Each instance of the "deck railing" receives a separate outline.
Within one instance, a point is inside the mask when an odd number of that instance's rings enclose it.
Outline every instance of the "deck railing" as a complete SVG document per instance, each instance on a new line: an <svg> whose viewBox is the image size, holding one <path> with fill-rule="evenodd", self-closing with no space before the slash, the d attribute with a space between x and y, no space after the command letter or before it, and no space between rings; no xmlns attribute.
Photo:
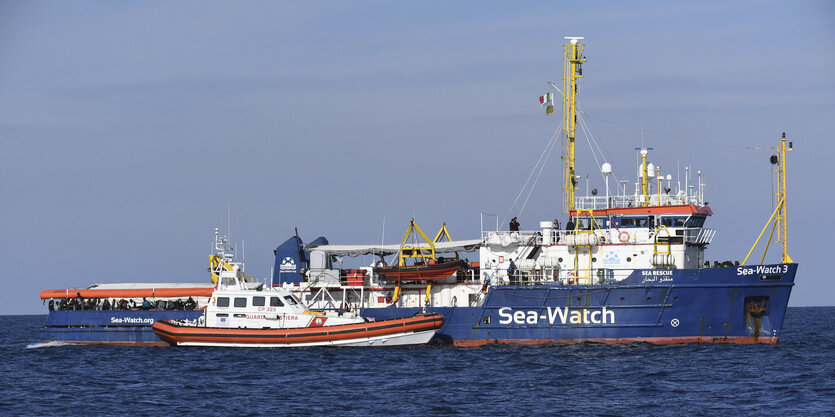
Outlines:
<svg viewBox="0 0 835 417"><path fill-rule="evenodd" d="M575 197L575 209L598 210L612 208L641 207L646 201L651 206L686 205L690 204L695 205L705 205L696 195L655 194L650 196L638 195L621 195L605 197L607 196L583 196Z"/></svg>

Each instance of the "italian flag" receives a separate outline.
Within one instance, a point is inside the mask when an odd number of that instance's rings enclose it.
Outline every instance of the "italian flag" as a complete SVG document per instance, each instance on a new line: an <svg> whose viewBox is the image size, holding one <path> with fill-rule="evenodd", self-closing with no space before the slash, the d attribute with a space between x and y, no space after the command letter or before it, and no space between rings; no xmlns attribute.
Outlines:
<svg viewBox="0 0 835 417"><path fill-rule="evenodd" d="M552 114L554 111L554 105L553 98L554 100L553 94L549 92L542 96L540 96L540 104L543 105L547 106L546 109L546 114Z"/></svg>

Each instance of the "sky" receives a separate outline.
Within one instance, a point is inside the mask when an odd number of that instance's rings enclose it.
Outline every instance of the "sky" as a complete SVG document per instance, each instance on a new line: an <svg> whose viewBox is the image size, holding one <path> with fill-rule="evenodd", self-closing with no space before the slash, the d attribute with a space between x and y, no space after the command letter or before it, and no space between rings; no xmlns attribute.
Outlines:
<svg viewBox="0 0 835 417"><path fill-rule="evenodd" d="M450 2L342 1L323 2L0 1L0 143L2 147L0 224L5 290L0 293L0 314L45 314L39 291L114 282L208 282L208 260L215 226L230 236L250 275L266 279L273 264L273 249L297 230L306 242L324 234L332 243L398 243L413 217L431 235L445 222L454 239L478 238L483 213L517 214L524 229L561 215L559 155L552 154L526 204L514 201L559 123L559 112L548 117L537 101L551 82L561 81L563 36L583 36L587 60L577 102L594 140L620 179L635 180L635 146L653 146L649 159L679 181L686 165L701 172L707 200L715 214L705 226L719 229L705 256L711 260L742 260L772 211L770 149L785 131L796 149L788 155L789 254L800 264L790 306L835 305L825 237L833 235L833 223L821 209L835 206L830 160L835 152L835 3L828 1L731 1L691 2ZM578 134L578 174L588 176L589 188L605 189L587 138Z"/></svg>

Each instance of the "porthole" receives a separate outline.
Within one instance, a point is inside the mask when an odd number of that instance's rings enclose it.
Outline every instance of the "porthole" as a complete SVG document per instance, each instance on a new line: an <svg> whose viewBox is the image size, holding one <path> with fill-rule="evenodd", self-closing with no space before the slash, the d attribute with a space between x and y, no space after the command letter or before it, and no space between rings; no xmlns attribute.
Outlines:
<svg viewBox="0 0 835 417"><path fill-rule="evenodd" d="M597 262L597 258L595 257L593 257L592 260L592 262Z"/></svg>
<svg viewBox="0 0 835 417"><path fill-rule="evenodd" d="M627 262L631 262L632 258L631 257L627 257Z"/></svg>
<svg viewBox="0 0 835 417"><path fill-rule="evenodd" d="M674 300L678 300L678 296L676 296L675 295Z"/></svg>
<svg viewBox="0 0 835 417"><path fill-rule="evenodd" d="M647 301L650 301L651 299L651 297L647 297Z"/></svg>
<svg viewBox="0 0 835 417"><path fill-rule="evenodd" d="M624 297L620 297L620 301L624 301L626 299Z"/></svg>
<svg viewBox="0 0 835 417"><path fill-rule="evenodd" d="M563 258L559 257L561 258L558 258L558 262L562 263L563 262Z"/></svg>

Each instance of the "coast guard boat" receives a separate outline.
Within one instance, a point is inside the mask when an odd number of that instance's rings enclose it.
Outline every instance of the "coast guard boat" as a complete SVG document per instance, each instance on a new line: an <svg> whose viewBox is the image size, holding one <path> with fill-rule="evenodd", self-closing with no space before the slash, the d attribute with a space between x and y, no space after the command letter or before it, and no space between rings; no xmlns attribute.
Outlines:
<svg viewBox="0 0 835 417"><path fill-rule="evenodd" d="M361 346L396 346L422 344L428 343L443 323L443 316L436 313L418 313L411 317L374 321L348 313L330 313L310 311L290 292L280 287L259 287L254 291L246 285L244 276L238 264L232 264L230 268L221 272L220 279L202 316L196 320L158 320L152 326L154 334L172 345L184 346L263 347Z"/></svg>
<svg viewBox="0 0 835 417"><path fill-rule="evenodd" d="M693 185L688 169L674 191L671 178L647 160L651 147L636 148L641 161L635 191L628 192L624 183L611 196L607 185L612 166L605 162L600 168L607 181L606 195L576 196L575 132L579 116L576 101L584 61L582 38L566 38L562 98L562 134L548 146L561 142L563 203L555 214L571 216L564 226L550 219L539 223L535 230L500 230L497 216L495 228L483 226L479 238L453 241L445 224L432 239L412 220L401 244L384 245L330 244L324 236L305 244L297 234L277 247L271 285L290 292L311 309L343 315L351 313L379 321L406 318L425 312L441 314L444 319L433 340L465 347L501 342L522 344L594 342L611 343L645 342L654 343L777 343L798 265L788 255L786 203L786 152L793 150L784 135L770 159L776 179L775 208L744 260L709 263L704 253L717 232L704 225L714 213L706 203L700 175ZM82 342L166 344L150 330L154 320L198 320L203 311L129 310L133 321L118 321L125 312L64 310L50 312L42 339ZM340 259L367 255L376 258L370 265L351 269L340 267ZM764 263L771 242L783 247L780 263ZM770 233L758 264L750 256L770 227ZM76 289L41 293L42 298L72 297ZM223 258L213 260L213 278L229 268ZM210 304L208 296L194 288L198 306ZM551 93L540 99L551 114L554 104ZM477 261L460 255L477 252Z"/></svg>

